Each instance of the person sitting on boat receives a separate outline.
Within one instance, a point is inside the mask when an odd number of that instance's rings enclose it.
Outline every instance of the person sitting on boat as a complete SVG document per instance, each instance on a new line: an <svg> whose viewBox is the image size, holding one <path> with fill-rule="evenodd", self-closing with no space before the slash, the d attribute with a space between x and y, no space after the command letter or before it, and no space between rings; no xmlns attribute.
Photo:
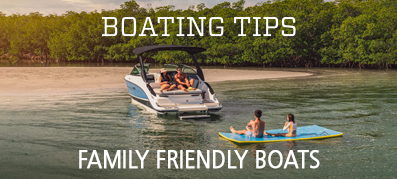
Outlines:
<svg viewBox="0 0 397 179"><path fill-rule="evenodd" d="M173 90L176 86L177 85L173 84L173 81L169 74L167 74L168 71L164 68L163 68L159 71L161 72L161 76L159 78L159 82L161 87L160 92L164 91L162 90L168 91Z"/></svg>
<svg viewBox="0 0 397 179"><path fill-rule="evenodd" d="M260 119L262 114L262 111L260 110L256 110L254 114L255 116L255 120L256 121L252 120L248 123L246 127L248 129L240 130L235 130L231 125L230 129L232 133L243 134L248 137L259 137L257 138L263 137L265 126L265 122ZM252 128L252 129L249 128L253 127Z"/></svg>
<svg viewBox="0 0 397 179"><path fill-rule="evenodd" d="M182 72L182 68L180 67L178 67L177 70L177 74L175 75L175 79L177 84L177 88L182 90L186 92L188 92L188 88L193 86L194 82L194 79L188 80L187 74ZM192 88L192 90L195 90L195 88Z"/></svg>
<svg viewBox="0 0 397 179"><path fill-rule="evenodd" d="M267 133L265 132L266 135L277 136L292 137L296 137L297 124L294 120L294 115L292 114L288 114L287 116L287 120L284 126L283 131L287 130L288 128L288 133L281 133L273 134Z"/></svg>

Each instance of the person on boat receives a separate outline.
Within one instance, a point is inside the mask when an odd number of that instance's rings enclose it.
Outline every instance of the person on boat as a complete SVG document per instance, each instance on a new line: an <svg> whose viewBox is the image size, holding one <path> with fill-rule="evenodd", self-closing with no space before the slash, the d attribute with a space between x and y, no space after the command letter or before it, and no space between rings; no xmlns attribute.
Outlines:
<svg viewBox="0 0 397 179"><path fill-rule="evenodd" d="M292 114L288 114L287 116L287 120L284 126L283 131L287 130L288 128L288 133L281 133L273 134L267 133L265 132L266 135L277 136L292 137L296 137L297 125L297 124L294 120L294 115Z"/></svg>
<svg viewBox="0 0 397 179"><path fill-rule="evenodd" d="M242 130L235 130L231 125L230 129L232 133L243 134L248 137L259 137L257 138L263 137L265 126L265 122L260 119L262 114L262 111L260 110L256 110L254 114L255 116L255 120L256 121L252 120L247 124L246 129ZM250 129L251 128L253 129Z"/></svg>
<svg viewBox="0 0 397 179"><path fill-rule="evenodd" d="M159 71L161 72L161 76L159 78L159 83L161 87L160 92L164 91L162 90L168 91L173 90L176 86L177 85L173 84L173 81L169 74L167 74L168 71L164 68L163 68Z"/></svg>
<svg viewBox="0 0 397 179"><path fill-rule="evenodd" d="M175 79L177 84L177 88L182 90L186 92L188 92L188 88L193 86L194 82L194 79L188 80L187 74L182 72L182 68L180 67L178 67L177 70L177 74L175 75ZM192 88L192 90L195 90L195 88Z"/></svg>

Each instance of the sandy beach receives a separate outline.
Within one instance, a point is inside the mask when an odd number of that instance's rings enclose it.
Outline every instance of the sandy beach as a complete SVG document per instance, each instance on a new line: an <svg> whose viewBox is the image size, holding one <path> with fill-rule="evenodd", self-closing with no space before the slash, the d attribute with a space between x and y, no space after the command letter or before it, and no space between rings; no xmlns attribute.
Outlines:
<svg viewBox="0 0 397 179"><path fill-rule="evenodd" d="M70 92L84 90L112 88L127 88L123 77L133 69L129 67L49 67L0 67L0 95L17 94L47 93ZM245 80L280 78L303 77L313 75L310 73L282 71L263 71L224 69L203 69L206 81L211 83L224 81ZM152 69L148 72L156 72L160 69Z"/></svg>

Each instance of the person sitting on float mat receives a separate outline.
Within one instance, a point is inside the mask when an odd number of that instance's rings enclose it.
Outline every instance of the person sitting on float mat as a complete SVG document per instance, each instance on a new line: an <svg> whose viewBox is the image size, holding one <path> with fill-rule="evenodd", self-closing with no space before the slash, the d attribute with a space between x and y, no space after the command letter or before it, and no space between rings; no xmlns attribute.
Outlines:
<svg viewBox="0 0 397 179"><path fill-rule="evenodd" d="M194 90L196 89L191 86L193 86L194 82L194 79L188 80L187 74L182 72L182 68L180 67L178 67L177 70L177 74L175 75L175 79L177 84L177 88L182 90L186 92L188 92L188 88L191 87L193 88L190 89Z"/></svg>
<svg viewBox="0 0 397 179"><path fill-rule="evenodd" d="M164 68L163 68L159 71L161 72L161 76L159 78L159 83L161 87L160 92L164 91L162 90L168 91L173 90L176 86L177 85L173 84L172 85L173 81L169 74L167 74L168 71Z"/></svg>
<svg viewBox="0 0 397 179"><path fill-rule="evenodd" d="M256 121L252 120L248 123L246 127L248 129L240 130L235 130L231 125L230 129L232 133L243 134L248 137L256 137L260 138L263 137L265 126L265 122L260 119L262 114L262 111L260 110L256 110L254 114L255 116L255 120ZM252 129L249 128L253 127L252 128Z"/></svg>
<svg viewBox="0 0 397 179"><path fill-rule="evenodd" d="M282 133L272 134L264 132L266 135L277 136L292 137L296 137L297 124L294 120L294 115L292 114L288 114L287 116L287 120L284 126L283 131L287 130L288 128L288 133Z"/></svg>

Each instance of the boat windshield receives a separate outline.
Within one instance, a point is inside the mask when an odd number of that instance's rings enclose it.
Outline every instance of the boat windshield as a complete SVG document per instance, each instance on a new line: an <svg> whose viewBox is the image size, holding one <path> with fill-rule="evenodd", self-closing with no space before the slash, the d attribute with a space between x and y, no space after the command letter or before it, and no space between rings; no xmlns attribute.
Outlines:
<svg viewBox="0 0 397 179"><path fill-rule="evenodd" d="M181 67L182 68L182 72L184 73L197 75L195 70L188 66L183 64L164 64L163 68L164 68L168 71L172 72L174 71L176 72L178 67Z"/></svg>
<svg viewBox="0 0 397 179"><path fill-rule="evenodd" d="M140 64L136 64L132 71L131 70L131 75L140 75L141 71L141 67ZM144 65L144 69L147 74L150 67L150 64L149 63L145 63Z"/></svg>

